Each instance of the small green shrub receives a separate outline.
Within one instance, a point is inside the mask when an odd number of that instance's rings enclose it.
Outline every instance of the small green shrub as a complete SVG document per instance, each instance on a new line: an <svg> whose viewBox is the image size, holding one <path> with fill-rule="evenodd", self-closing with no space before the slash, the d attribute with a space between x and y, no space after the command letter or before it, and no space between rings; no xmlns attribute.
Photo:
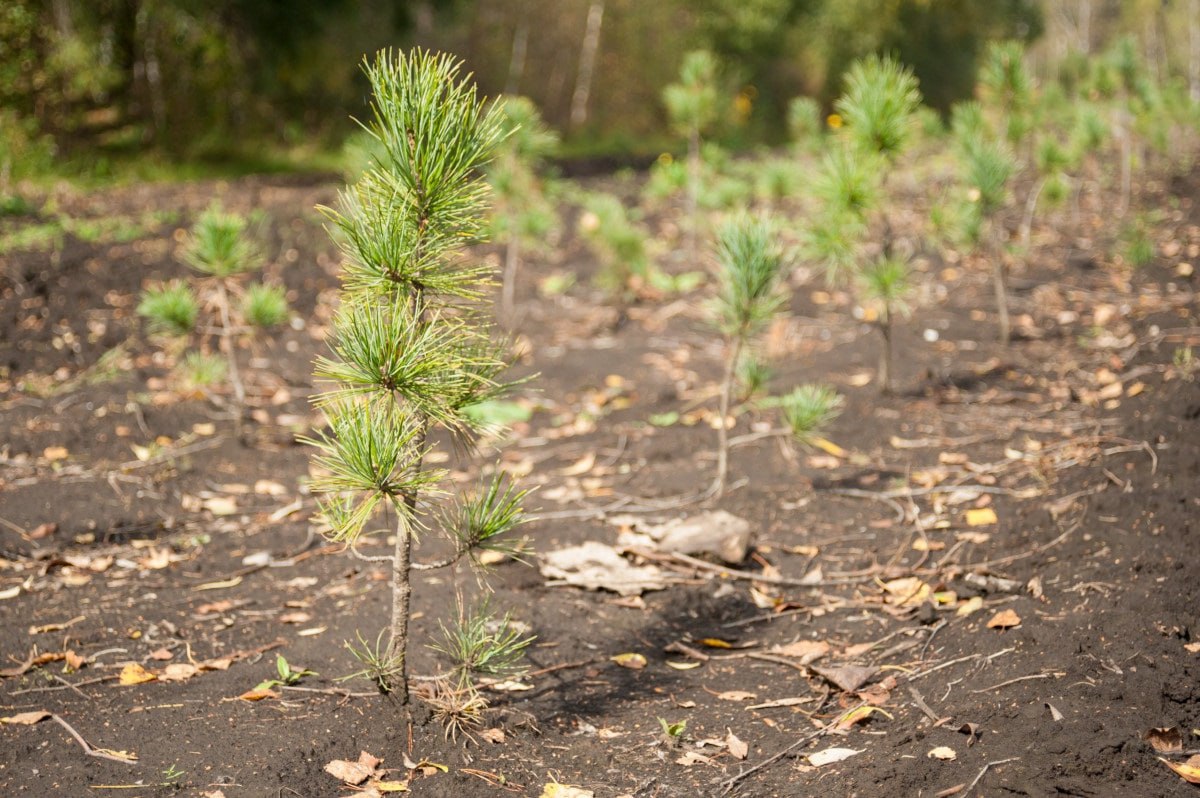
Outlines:
<svg viewBox="0 0 1200 798"><path fill-rule="evenodd" d="M845 400L830 386L808 384L799 386L777 400L781 414L793 437L800 443L808 444L824 430L841 412Z"/></svg>
<svg viewBox="0 0 1200 798"><path fill-rule="evenodd" d="M247 323L258 328L267 328L277 326L287 320L289 312L285 290L279 286L263 284L256 284L247 288L242 300L241 313Z"/></svg>

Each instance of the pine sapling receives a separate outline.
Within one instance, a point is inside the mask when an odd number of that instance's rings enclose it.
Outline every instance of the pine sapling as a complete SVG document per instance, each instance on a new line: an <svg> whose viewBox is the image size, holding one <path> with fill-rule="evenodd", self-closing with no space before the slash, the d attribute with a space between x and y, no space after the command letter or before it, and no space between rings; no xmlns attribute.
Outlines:
<svg viewBox="0 0 1200 798"><path fill-rule="evenodd" d="M503 136L499 107L486 105L452 57L415 50L408 54L383 51L364 68L372 90L373 122L367 127L381 149L371 169L341 193L338 210L325 209L335 227L344 253L342 306L333 325L330 354L317 360L315 375L330 386L317 401L328 419L328 430L308 441L316 446L314 488L330 540L344 542L353 553L391 565L391 621L374 643L354 649L379 687L408 700L407 660L412 571L449 566L481 550L512 551L504 536L524 520L519 507L525 495L497 474L476 497L447 498L440 471L427 465L431 429L439 427L468 447L482 426L470 408L500 395L508 386L500 378L507 364L504 346L493 341L483 301L493 284L491 270L464 257L463 248L484 233L487 187L481 172ZM382 515L392 518L396 533L392 555L369 557L355 548ZM434 527L451 540L452 553L437 562L415 562L414 549L419 533ZM421 512L434 499L441 499L440 510Z"/></svg>
<svg viewBox="0 0 1200 798"><path fill-rule="evenodd" d="M910 267L908 259L900 256L879 257L861 272L860 278L864 295L878 304L876 323L880 332L882 342L878 370L882 392L889 395L893 390L892 372L893 328L895 314L907 312L906 297L910 289Z"/></svg>
<svg viewBox="0 0 1200 798"><path fill-rule="evenodd" d="M688 252L691 259L695 259L698 225L698 202L703 164L701 147L703 134L716 119L718 111L717 62L713 54L703 49L686 53L681 66L678 82L667 86L663 91L663 98L673 129L687 140L687 188Z"/></svg>
<svg viewBox="0 0 1200 798"><path fill-rule="evenodd" d="M717 247L718 272L717 277L717 293L712 306L715 322L725 339L726 358L720 392L718 423L718 459L717 474L709 492L718 499L725 491L728 469L728 421L732 391L741 358L750 340L767 325L781 306L784 298L779 289L783 262L782 255L773 240L769 226L765 221L742 218L727 222L718 232Z"/></svg>

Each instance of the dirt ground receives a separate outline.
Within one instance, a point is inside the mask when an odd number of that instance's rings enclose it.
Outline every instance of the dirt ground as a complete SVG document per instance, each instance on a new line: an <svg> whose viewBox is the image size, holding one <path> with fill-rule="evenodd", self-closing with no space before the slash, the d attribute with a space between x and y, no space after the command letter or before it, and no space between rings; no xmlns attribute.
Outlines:
<svg viewBox="0 0 1200 798"><path fill-rule="evenodd" d="M34 249L0 255L0 718L53 712L39 722L0 724L0 794L42 795L337 796L353 792L324 768L367 752L416 796L541 795L555 781L600 796L1186 796L1197 790L1165 766L1149 729L1179 728L1183 753L1200 746L1200 639L1190 637L1200 602L1200 562L1193 547L1200 510L1200 374L1182 354L1200 346L1195 281L1179 264L1200 264L1200 176L1144 185L1139 203L1164 210L1153 264L1132 272L1106 255L1115 231L1100 209L1087 209L1078 228L1062 214L1035 228L1032 256L1012 265L1017 341L998 346L986 263L926 251L913 315L899 325L896 396L882 396L873 381L878 333L849 314L852 300L797 272L789 317L766 335L776 394L802 382L828 382L846 397L825 449L802 449L773 434L770 414L750 410L737 419L731 490L710 508L686 499L712 480L716 434L711 425L722 347L705 322L702 296L643 298L621 319L587 280L597 267L569 233L555 257L525 265L517 295L518 374L537 374L516 397L534 413L473 458L450 453L452 479L468 485L497 460L535 491L539 519L525 527L534 551L545 552L719 507L751 522L752 555L733 569L660 558L670 586L634 597L549 584L536 567L506 561L493 571L494 602L537 635L521 681L490 690L486 729L451 742L424 709L407 714L363 680L337 681L360 667L343 643L375 634L387 618L386 574L312 535L307 450L294 439L313 426L311 365L329 324L338 258L313 207L336 197L330 180L271 177L184 186L141 186L60 199L63 210L82 218L154 208L178 211L178 219L127 243L65 239L56 252ZM264 211L268 276L288 287L296 322L279 334L242 342L249 408L238 425L225 392L182 394L168 375L172 357L146 335L133 310L144 285L187 274L175 254L180 232L214 196L236 211ZM446 667L428 647L459 585L475 591L470 575L433 572L415 583L412 671L424 677ZM260 702L238 697L275 674L275 655L316 673ZM566 293L536 290L547 275L578 274ZM855 752L830 764L809 756L837 748ZM125 686L131 662L155 679ZM667 739L662 724L687 723L679 739ZM4 232L39 220L0 219Z"/></svg>

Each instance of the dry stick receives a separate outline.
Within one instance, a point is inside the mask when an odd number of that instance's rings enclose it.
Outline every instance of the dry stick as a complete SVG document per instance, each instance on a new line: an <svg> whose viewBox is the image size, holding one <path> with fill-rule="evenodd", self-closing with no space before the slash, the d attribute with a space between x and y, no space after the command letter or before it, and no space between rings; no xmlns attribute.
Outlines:
<svg viewBox="0 0 1200 798"><path fill-rule="evenodd" d="M974 779L970 782L962 793L961 798L965 798L976 785L980 781L990 768L1013 761L1017 761L1020 757L1014 757L986 763Z"/></svg>
<svg viewBox="0 0 1200 798"><path fill-rule="evenodd" d="M724 372L720 398L718 426L718 458L717 475L709 492L716 498L721 498L725 490L728 468L728 455L729 451L727 421L733 381L738 360L740 356L743 342L741 336L736 336L730 343L730 349Z"/></svg>
<svg viewBox="0 0 1200 798"><path fill-rule="evenodd" d="M1059 678L1065 674L1062 672L1051 672L1049 671L1015 678L984 688L969 691L974 694L990 692L994 690L1020 682L1048 678Z"/></svg>
<svg viewBox="0 0 1200 798"><path fill-rule="evenodd" d="M855 584L860 584L871 581L872 577L859 577L846 579L814 580L796 579L744 572L717 565L680 553L660 553L632 546L628 551L647 559L680 563L728 577L766 584L800 587L818 587Z"/></svg>
<svg viewBox="0 0 1200 798"><path fill-rule="evenodd" d="M340 688L315 688L291 685L282 685L279 689L286 690L304 692L329 695L333 695L345 698L360 697L378 697L381 695L378 691L368 692L353 692Z"/></svg>
<svg viewBox="0 0 1200 798"><path fill-rule="evenodd" d="M61 725L82 747L87 755L105 759L129 765L137 765L136 761L110 754L103 750L94 748L66 721L60 716L56 714L51 714L51 719Z"/></svg>
<svg viewBox="0 0 1200 798"><path fill-rule="evenodd" d="M59 686L28 688L10 692L6 695L13 696L31 693L53 692L68 689L77 689L80 687L103 682L118 680L120 675L114 674L112 675L98 677L68 684L65 680L59 680L65 682Z"/></svg>
<svg viewBox="0 0 1200 798"><path fill-rule="evenodd" d="M804 745L827 734L835 728L838 719L843 718L866 705L867 701L863 701L846 712L840 714L831 722L809 734L802 737L790 745L758 764L740 772L734 776L719 783L724 788L720 795L726 795L740 782L754 773L765 768Z"/></svg>

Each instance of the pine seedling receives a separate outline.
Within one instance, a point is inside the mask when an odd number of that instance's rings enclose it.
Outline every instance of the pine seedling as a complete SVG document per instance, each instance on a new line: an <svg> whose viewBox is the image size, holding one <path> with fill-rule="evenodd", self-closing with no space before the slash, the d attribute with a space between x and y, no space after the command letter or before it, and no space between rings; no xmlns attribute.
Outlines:
<svg viewBox="0 0 1200 798"><path fill-rule="evenodd" d="M891 372L894 320L897 313L907 313L906 298L911 289L909 261L904 256L880 257L865 268L860 275L861 289L866 297L878 304L877 325L881 335L882 344L880 352L879 370L881 389L884 393L891 393L893 389Z"/></svg>
<svg viewBox="0 0 1200 798"><path fill-rule="evenodd" d="M449 658L453 664L453 673L463 682L478 676L510 678L519 675L526 670L523 663L526 648L533 642L534 638L523 634L508 613L498 620L490 610L489 601L485 598L474 610L467 609L459 599L455 620L449 625L441 622L441 639L431 644L431 648Z"/></svg>
<svg viewBox="0 0 1200 798"><path fill-rule="evenodd" d="M649 280L652 267L647 249L648 235L642 225L635 221L620 199L613 195L604 193L592 193L583 200L584 212L580 218L579 229L585 241L598 258L601 266L597 279L599 285L614 296L618 303L623 306L632 300L638 289Z"/></svg>
<svg viewBox="0 0 1200 798"><path fill-rule="evenodd" d="M982 99L991 108L995 110L1003 127L1004 136L1012 150L1019 151L1033 129L1034 83L1025 62L1025 47L1020 41L995 41L988 45L980 71L979 88Z"/></svg>
<svg viewBox="0 0 1200 798"><path fill-rule="evenodd" d="M1015 163L1007 147L1001 142L976 129L964 127L955 130L962 171L962 179L968 189L971 236L975 245L980 247L992 261L992 279L999 320L999 337L1002 344L1007 345L1012 335L1006 288L1007 276L999 239L997 216L1005 206L1009 182L1015 170Z"/></svg>
<svg viewBox="0 0 1200 798"><path fill-rule="evenodd" d="M262 329L273 327L283 323L288 317L288 306L285 293L281 287L264 284L256 284L247 288L242 300L241 313L246 322L252 326Z"/></svg>
<svg viewBox="0 0 1200 798"><path fill-rule="evenodd" d="M808 384L799 386L789 393L778 398L777 403L784 421L796 441L809 446L841 412L845 400L830 386Z"/></svg>
<svg viewBox="0 0 1200 798"><path fill-rule="evenodd" d="M687 190L688 250L691 260L695 259L697 235L699 226L698 207L702 167L702 136L717 118L719 96L717 86L718 63L712 53L697 49L686 54L681 65L678 82L667 86L663 91L663 98L673 130L687 140Z"/></svg>
<svg viewBox="0 0 1200 798"><path fill-rule="evenodd" d="M819 145L824 128L820 106L814 98L803 96L791 99L787 108L787 122L790 139L793 145L802 150L813 149Z"/></svg>
<svg viewBox="0 0 1200 798"><path fill-rule="evenodd" d="M887 394L891 391L892 306L907 283L908 261L893 254L893 233L884 197L888 179L897 159L911 140L915 114L922 101L917 80L911 70L888 57L869 56L853 64L847 75L845 93L835 104L844 121L849 138L859 151L878 160L879 199L875 202L880 208L883 225L880 257L860 270L860 281L867 296L880 301L884 307L880 317L880 327L883 338L880 360L880 389Z"/></svg>
<svg viewBox="0 0 1200 798"><path fill-rule="evenodd" d="M195 351L187 353L175 367L175 371L184 387L190 391L198 391L209 388L224 381L227 376L228 363L218 357L200 352Z"/></svg>
<svg viewBox="0 0 1200 798"><path fill-rule="evenodd" d="M199 306L190 288L179 280L148 289L143 294L137 308L137 313L146 318L154 331L177 336L185 336L191 333L195 326L199 311Z"/></svg>
<svg viewBox="0 0 1200 798"><path fill-rule="evenodd" d="M725 338L726 358L720 396L718 423L718 464L716 477L710 489L711 494L718 498L723 494L727 480L728 464L728 420L732 390L742 355L751 339L769 323L783 303L783 296L779 289L783 263L782 255L772 239L771 231L766 221L741 218L726 223L718 232L717 257L719 268L717 276L717 293L712 305L715 324Z"/></svg>
<svg viewBox="0 0 1200 798"><path fill-rule="evenodd" d="M488 169L489 180L493 194L493 237L505 246L504 270L501 285L501 315L507 319L512 315L516 279L523 248L537 248L543 245L556 223L554 208L548 200L543 182L538 173L545 159L554 152L558 143L557 136L545 126L535 105L525 97L512 97L502 100L504 140Z"/></svg>
<svg viewBox="0 0 1200 798"><path fill-rule="evenodd" d="M459 509L439 512L428 504L444 495L441 472L426 465L430 429L439 426L467 447L481 430L472 407L501 395L509 386L500 379L507 362L504 347L493 341L482 303L493 283L491 269L469 262L462 249L484 234L487 187L482 172L504 135L500 107L484 103L454 58L419 50L399 54L388 50L363 67L372 89L373 118L367 129L380 145L375 165L341 193L339 209L326 209L344 252L343 305L334 321L329 355L316 361L315 376L330 385L317 401L328 420L328 430L306 441L315 446L313 490L318 496L328 539L345 543L357 555L356 545L385 514L396 526L392 555L367 558L389 563L391 574L391 622L374 646L352 647L380 688L408 701L407 661L412 570L449 566L483 548L504 549L499 537L521 523L520 501L524 495L496 477L475 500L460 500ZM427 564L413 560L419 532L435 530L452 539L451 556Z"/></svg>

